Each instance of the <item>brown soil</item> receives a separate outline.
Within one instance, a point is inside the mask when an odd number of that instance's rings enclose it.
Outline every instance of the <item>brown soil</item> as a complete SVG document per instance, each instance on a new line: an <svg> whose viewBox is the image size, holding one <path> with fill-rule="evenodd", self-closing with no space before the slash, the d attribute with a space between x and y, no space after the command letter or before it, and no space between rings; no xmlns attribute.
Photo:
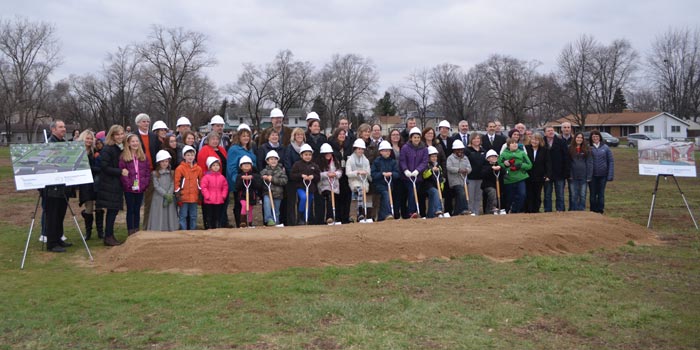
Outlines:
<svg viewBox="0 0 700 350"><path fill-rule="evenodd" d="M121 271L144 270L197 274L206 273L266 272L292 267L346 266L364 262L380 262L398 259L409 261L420 261L430 258L447 259L471 254L484 256L499 261L506 261L528 255L560 255L581 253L600 248L614 248L632 241L638 244L660 244L653 233L645 228L622 219L609 217L589 212L566 212L568 213L526 214L500 216L458 217L446 219L389 221L380 223L276 228L260 227L248 229L223 229L206 231L170 232L140 232L130 238L121 246L112 248L97 256L94 265L101 271Z"/></svg>

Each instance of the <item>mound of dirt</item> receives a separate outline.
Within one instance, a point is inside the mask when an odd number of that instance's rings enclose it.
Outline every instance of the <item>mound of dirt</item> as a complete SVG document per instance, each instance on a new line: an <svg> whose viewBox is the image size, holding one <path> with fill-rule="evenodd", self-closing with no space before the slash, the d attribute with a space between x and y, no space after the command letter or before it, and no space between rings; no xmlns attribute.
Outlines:
<svg viewBox="0 0 700 350"><path fill-rule="evenodd" d="M432 257L442 258L457 257L470 254L481 255L500 261L513 259L528 255L557 255L586 252L593 249L618 247L632 241L641 244L658 244L654 234L645 228L622 219L613 218L589 212L565 212L567 213L525 214L501 216L457 217L446 219L389 221L379 223L332 226L311 226L278 228L260 227L249 229L224 229L204 231L155 232L140 232L130 238L121 246L112 248L96 257L95 265L99 270L116 272L142 270L198 274L208 273L266 272L291 267L313 267L333 265L345 266L365 262L381 262L396 259L419 261Z"/></svg>

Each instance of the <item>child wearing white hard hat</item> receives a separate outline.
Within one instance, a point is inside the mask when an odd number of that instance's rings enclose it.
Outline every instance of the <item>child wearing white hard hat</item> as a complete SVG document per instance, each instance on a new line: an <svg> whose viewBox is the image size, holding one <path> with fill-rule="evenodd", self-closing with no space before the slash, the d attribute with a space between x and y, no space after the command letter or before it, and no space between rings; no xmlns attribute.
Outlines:
<svg viewBox="0 0 700 350"><path fill-rule="evenodd" d="M260 173L262 179L265 186L263 188L263 204L264 222L266 226L275 226L281 224L281 203L284 197L284 190L288 182L288 178L285 169L281 164L278 152L274 150L271 150L266 153L265 158L266 166ZM272 203L268 192L266 192L268 185L269 190L272 194Z"/></svg>

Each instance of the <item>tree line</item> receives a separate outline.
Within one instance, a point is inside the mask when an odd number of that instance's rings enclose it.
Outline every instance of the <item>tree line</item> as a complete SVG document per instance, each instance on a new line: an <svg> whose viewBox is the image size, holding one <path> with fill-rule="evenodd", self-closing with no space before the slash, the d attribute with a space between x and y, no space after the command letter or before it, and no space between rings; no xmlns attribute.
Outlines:
<svg viewBox="0 0 700 350"><path fill-rule="evenodd" d="M653 39L650 52L642 57L625 38L602 44L590 35L582 35L564 46L557 59L556 67L549 72L540 72L541 63L536 60L525 60L502 54L493 54L484 61L470 67L449 63L417 68L408 73L402 81L393 85L378 99L379 73L371 58L352 53L334 54L321 68L295 57L291 50L283 49L268 63L243 63L240 73L224 86L217 86L204 71L218 63L208 49L206 35L180 27L153 26L144 41L118 47L106 56L99 71L80 75L53 82L50 75L63 63L54 24L17 17L0 21L0 117L6 133L10 134L15 124L32 131L46 116L59 117L68 122L103 130L114 124L128 125L135 114L144 112L172 127L179 116L187 115L195 125L204 125L211 116L233 109L252 120L253 127L258 129L266 108L278 107L286 114L293 108L311 109L321 116L323 127L333 127L341 116L358 123L384 115L413 115L424 126L431 117L453 121L466 120L476 127L483 126L486 120L499 117L505 124L524 123L539 125L566 115L574 115L576 124L585 125L588 114L618 112L629 107L641 111L667 111L679 117L696 120L700 114L700 29L670 29Z"/></svg>

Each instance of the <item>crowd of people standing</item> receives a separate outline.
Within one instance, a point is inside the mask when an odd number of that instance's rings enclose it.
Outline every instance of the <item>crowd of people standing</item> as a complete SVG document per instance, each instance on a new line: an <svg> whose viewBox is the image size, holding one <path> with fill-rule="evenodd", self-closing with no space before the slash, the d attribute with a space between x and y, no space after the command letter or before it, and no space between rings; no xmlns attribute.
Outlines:
<svg viewBox="0 0 700 350"><path fill-rule="evenodd" d="M93 223L99 238L108 246L121 245L114 232L116 216L126 202L126 234L133 235L141 229L170 231L197 229L200 207L204 229L246 227L261 224L269 226L344 223L445 216L511 213L565 210L564 191L568 182L570 210L585 210L587 190L590 194L590 211L604 213L605 184L613 180L614 164L612 154L597 130L592 131L587 141L581 133L573 134L570 123L563 123L560 136L550 127L545 128L543 135L518 124L506 133L497 121L488 121L486 133L470 132L468 121L460 121L454 134L448 121L442 121L436 127L417 128L415 119L408 118L404 129L383 130L380 124L362 124L354 131L347 119L342 119L329 136L322 132L319 116L314 112L307 114L307 129L285 127L283 112L275 107L270 114L271 126L257 133L244 123L231 135L224 133L224 119L217 115L210 120L211 132L199 140L186 116L178 119L175 131L170 131L163 121L151 122L149 115L141 114L135 117L136 132L128 133L124 126L116 125L96 134L90 130L73 134L73 140L84 142L95 183L77 187L88 240L92 235ZM46 222L44 228L48 250L62 252L70 243L61 239L62 232L55 223L64 216L71 189L64 186L58 196L47 188L42 192ZM65 135L65 126L61 120L51 123L51 142L62 142ZM255 209L262 213L263 221L255 223Z"/></svg>

